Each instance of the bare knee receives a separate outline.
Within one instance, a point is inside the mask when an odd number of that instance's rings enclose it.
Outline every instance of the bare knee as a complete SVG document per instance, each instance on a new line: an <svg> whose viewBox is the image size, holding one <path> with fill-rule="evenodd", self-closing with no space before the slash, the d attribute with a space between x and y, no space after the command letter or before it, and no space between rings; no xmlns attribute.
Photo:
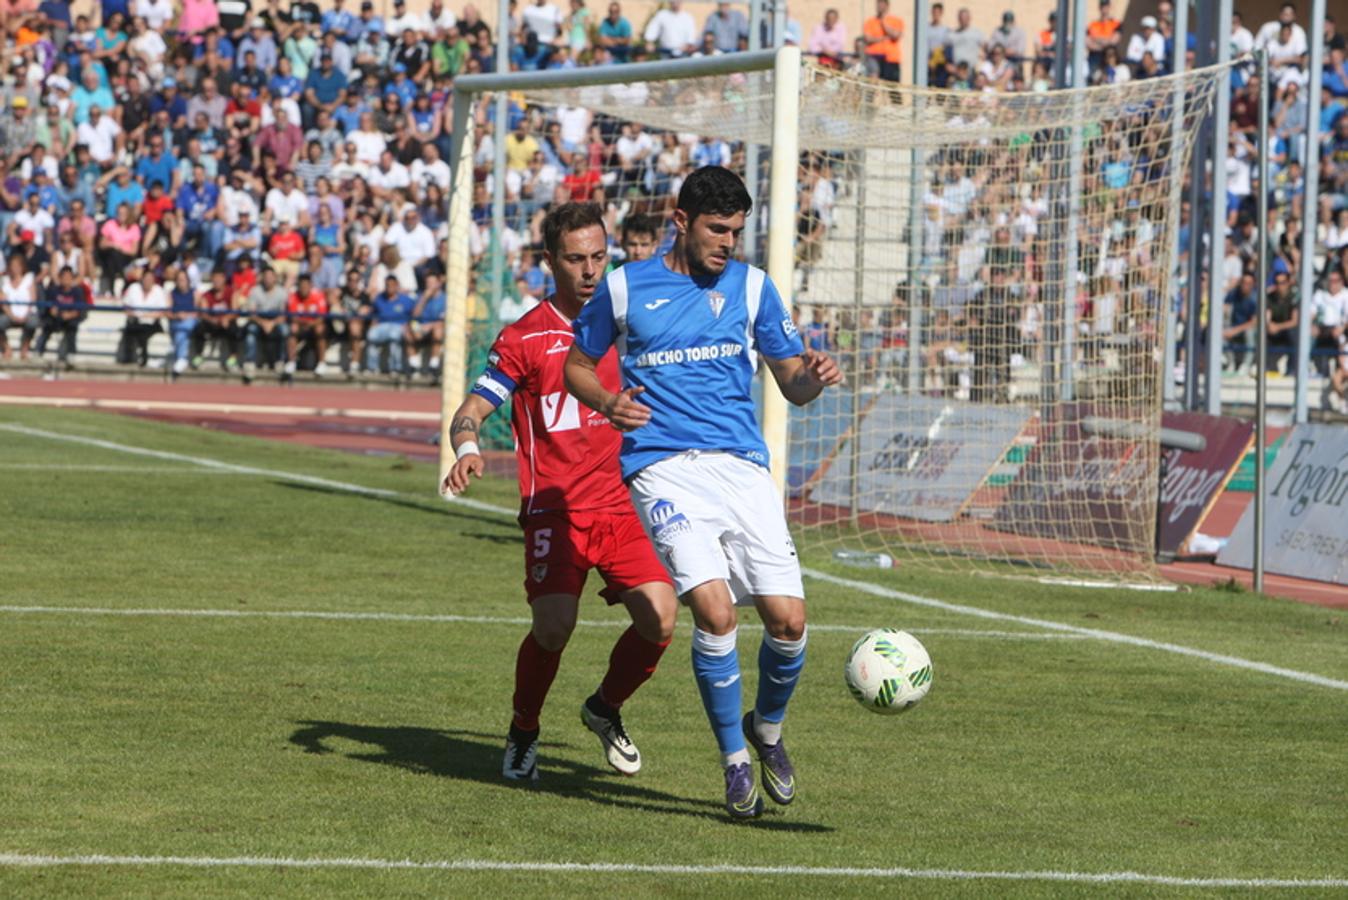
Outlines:
<svg viewBox="0 0 1348 900"><path fill-rule="evenodd" d="M773 639L788 641L798 641L805 635L806 619L804 601L798 598L778 597L760 597L755 600L766 631Z"/></svg>
<svg viewBox="0 0 1348 900"><path fill-rule="evenodd" d="M653 582L642 585L625 595L623 600L631 616L634 628L645 640L658 644L666 644L671 640L677 617L678 602L672 587L665 582Z"/></svg>
<svg viewBox="0 0 1348 900"><path fill-rule="evenodd" d="M575 627L577 614L577 598L557 595L535 598L532 609L532 633L535 639L542 648L550 652L556 652L565 648Z"/></svg>

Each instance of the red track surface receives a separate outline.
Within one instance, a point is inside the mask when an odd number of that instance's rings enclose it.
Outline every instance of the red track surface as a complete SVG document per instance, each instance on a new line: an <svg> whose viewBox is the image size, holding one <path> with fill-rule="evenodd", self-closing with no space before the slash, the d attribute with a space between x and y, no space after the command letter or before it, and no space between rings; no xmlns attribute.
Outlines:
<svg viewBox="0 0 1348 900"><path fill-rule="evenodd" d="M335 386L286 388L268 385L120 382L18 379L0 382L0 409L21 398L26 405L82 404L94 408L236 433L364 454L399 455L422 461L436 461L439 450L430 442L438 431L439 393L423 388L403 391L373 390ZM1348 609L1348 587L1269 574L1264 588L1268 594L1339 609ZM1199 585L1236 581L1250 587L1251 572L1203 563L1177 563L1161 566L1163 575L1176 582ZM1216 537L1229 535L1252 496L1243 492L1223 494L1199 530ZM501 475L514 474L511 453L492 454L491 468Z"/></svg>

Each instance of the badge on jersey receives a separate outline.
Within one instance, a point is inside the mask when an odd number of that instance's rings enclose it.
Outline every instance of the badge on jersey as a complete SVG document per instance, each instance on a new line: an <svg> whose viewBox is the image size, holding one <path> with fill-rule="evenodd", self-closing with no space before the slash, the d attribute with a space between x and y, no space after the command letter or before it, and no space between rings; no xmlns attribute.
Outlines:
<svg viewBox="0 0 1348 900"><path fill-rule="evenodd" d="M725 295L718 291L710 289L707 293L708 302L715 318L719 318L726 301Z"/></svg>
<svg viewBox="0 0 1348 900"><path fill-rule="evenodd" d="M548 565L545 563L537 563L532 566L532 574L533 578L536 583L541 583L546 579L548 571Z"/></svg>

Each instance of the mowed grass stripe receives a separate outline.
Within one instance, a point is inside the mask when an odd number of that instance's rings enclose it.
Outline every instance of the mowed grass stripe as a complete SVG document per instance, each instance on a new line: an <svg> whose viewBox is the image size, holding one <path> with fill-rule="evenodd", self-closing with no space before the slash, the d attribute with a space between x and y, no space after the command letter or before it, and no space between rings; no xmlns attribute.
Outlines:
<svg viewBox="0 0 1348 900"><path fill-rule="evenodd" d="M173 609L165 608L63 607L42 606L0 605L0 613L146 617L308 619L342 621L372 621L504 625L519 626L533 623L529 617L477 616L403 613L288 610ZM1087 640L1083 635L994 630L912 627L913 634L999 639L1060 640ZM868 626L818 623L809 623L810 631L862 634L868 630ZM629 623L624 619L606 620L577 620L576 627L597 628L625 628ZM688 629L688 623L680 623L675 628Z"/></svg>
<svg viewBox="0 0 1348 900"><path fill-rule="evenodd" d="M1179 655L1207 662L1340 691L1348 691L1348 682L1320 675L1226 654L1221 654L1170 642L1158 641L1103 629L1086 628L1056 621L1015 615L963 604L957 604L893 589L876 583L841 577L804 566L801 571L807 577L872 595L956 614L1025 625L1050 631L1083 635L1100 641ZM208 468L261 476L365 496L421 501L423 497L387 489L375 488L299 473L235 464L211 458L164 451L10 423L0 423L0 430L61 442L78 444L176 462L188 462ZM446 500L475 510L513 518L517 515L515 510L462 497L453 497Z"/></svg>
<svg viewBox="0 0 1348 900"><path fill-rule="evenodd" d="M1097 884L1129 884L1203 888L1292 889L1348 887L1348 878L1310 878L1302 879L1169 876L1134 872L1019 871L988 871L948 869L782 866L761 866L728 864L684 865L592 862L588 863L478 860L434 860L339 858L139 856L90 855L64 856L0 853L0 865L17 867L98 866L225 868L282 868L315 869L325 868L527 872L599 874L696 875L702 876L735 875L834 878L898 879L975 881L1034 881Z"/></svg>

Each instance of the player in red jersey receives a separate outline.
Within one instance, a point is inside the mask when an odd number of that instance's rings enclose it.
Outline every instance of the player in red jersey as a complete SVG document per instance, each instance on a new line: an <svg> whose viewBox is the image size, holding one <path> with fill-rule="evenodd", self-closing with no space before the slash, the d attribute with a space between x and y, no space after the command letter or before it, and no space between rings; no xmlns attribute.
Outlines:
<svg viewBox="0 0 1348 900"><path fill-rule="evenodd" d="M563 367L573 340L571 323L605 274L608 242L601 209L596 204L568 203L551 210L543 224L545 256L556 281L556 292L501 332L490 351L488 367L451 419L450 437L457 459L443 486L457 495L468 487L470 476L481 477L484 465L476 440L481 422L512 394L512 428L516 439L522 526L525 533L525 590L532 609L532 628L518 650L512 718L502 771L507 779L535 779L540 712L577 619L579 600L589 570L597 569L607 585L601 593L609 604L624 603L633 623L615 643L602 684L581 706L581 719L599 738L610 766L627 775L640 769L640 754L624 729L620 706L651 676L671 637L678 606L673 586L643 530L621 478L618 457L622 435L601 415L581 406L564 388ZM599 378L616 394L621 388L616 352L610 352L598 365Z"/></svg>

